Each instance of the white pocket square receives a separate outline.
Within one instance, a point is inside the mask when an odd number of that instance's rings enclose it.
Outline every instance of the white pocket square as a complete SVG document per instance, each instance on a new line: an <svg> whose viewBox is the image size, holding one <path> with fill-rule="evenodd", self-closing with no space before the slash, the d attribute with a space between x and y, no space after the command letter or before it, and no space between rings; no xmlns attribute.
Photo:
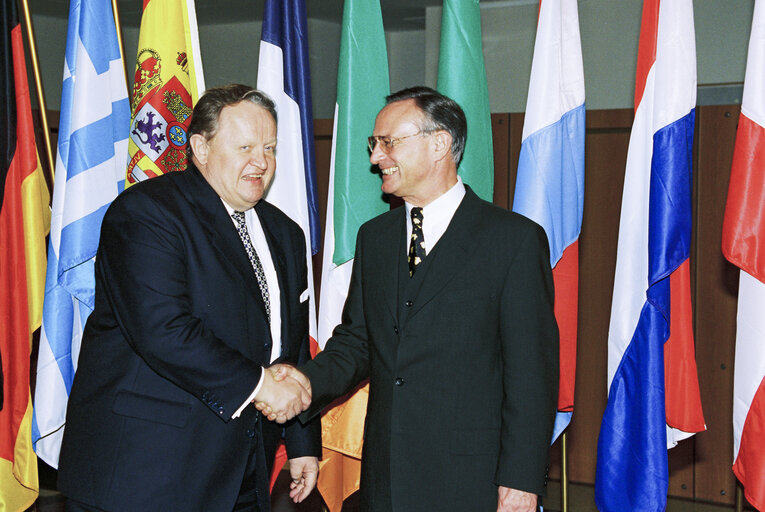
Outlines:
<svg viewBox="0 0 765 512"><path fill-rule="evenodd" d="M307 289L300 294L300 303L302 303L309 299L309 290Z"/></svg>

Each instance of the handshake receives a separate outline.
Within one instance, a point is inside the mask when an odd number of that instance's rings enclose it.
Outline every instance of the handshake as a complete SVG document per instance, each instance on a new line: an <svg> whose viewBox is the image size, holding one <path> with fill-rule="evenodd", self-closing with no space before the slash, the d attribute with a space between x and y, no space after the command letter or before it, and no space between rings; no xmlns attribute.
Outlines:
<svg viewBox="0 0 765 512"><path fill-rule="evenodd" d="M311 402L311 385L309 379L301 372L293 366L285 364L276 364L264 370L264 379L261 387L252 402L256 407L269 420L282 424L298 415L309 407Z"/></svg>

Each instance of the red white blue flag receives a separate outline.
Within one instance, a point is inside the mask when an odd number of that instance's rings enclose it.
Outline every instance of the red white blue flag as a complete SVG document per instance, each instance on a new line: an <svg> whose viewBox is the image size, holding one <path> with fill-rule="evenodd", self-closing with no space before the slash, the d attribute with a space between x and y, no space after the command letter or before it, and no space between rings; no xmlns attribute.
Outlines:
<svg viewBox="0 0 765 512"><path fill-rule="evenodd" d="M638 57L635 99L635 115L628 152L620 223L616 269L608 344L608 401L600 429L596 478L596 503L600 511L665 511L668 486L667 448L705 428L701 407L694 354L690 297L689 260L691 236L692 152L696 96L696 63L692 0L644 0Z"/></svg>
<svg viewBox="0 0 765 512"><path fill-rule="evenodd" d="M558 409L553 437L553 442L570 422L573 410L576 355L578 297L578 239L582 222L584 195L585 96L584 78L578 16L576 0L545 0L540 3L539 19L533 59L513 206L513 210L533 220L544 227L549 242L555 287L555 313L560 332L560 377Z"/></svg>
<svg viewBox="0 0 765 512"><path fill-rule="evenodd" d="M743 486L747 500L759 510L765 510L765 449L762 444L765 437L765 317L762 313L765 306L765 218L762 213L765 202L765 1L757 0L754 10L741 112L738 127L724 221L722 250L726 258L740 268L733 408L734 458L733 471Z"/></svg>

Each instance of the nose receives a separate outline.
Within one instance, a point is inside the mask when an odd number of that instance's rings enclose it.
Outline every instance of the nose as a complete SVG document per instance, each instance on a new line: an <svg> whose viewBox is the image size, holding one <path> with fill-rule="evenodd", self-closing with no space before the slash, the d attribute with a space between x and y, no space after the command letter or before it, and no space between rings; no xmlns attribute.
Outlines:
<svg viewBox="0 0 765 512"><path fill-rule="evenodd" d="M384 159L386 155L381 149L380 143L377 141L370 156L370 162L374 165L378 165L380 161Z"/></svg>
<svg viewBox="0 0 765 512"><path fill-rule="evenodd" d="M251 152L249 160L250 164L260 169L266 169L268 164L265 156L265 152L263 148L254 148Z"/></svg>

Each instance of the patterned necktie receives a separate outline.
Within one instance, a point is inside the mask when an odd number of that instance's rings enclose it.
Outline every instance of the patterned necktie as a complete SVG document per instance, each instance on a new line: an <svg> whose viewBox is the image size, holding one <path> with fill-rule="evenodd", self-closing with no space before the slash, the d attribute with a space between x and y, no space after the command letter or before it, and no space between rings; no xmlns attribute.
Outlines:
<svg viewBox="0 0 765 512"><path fill-rule="evenodd" d="M235 211L232 215L236 223L238 233L246 250L249 259L257 278L258 283L265 306L268 319L270 323L270 302L267 281L261 262L252 243L246 227L245 216L243 212Z"/></svg>
<svg viewBox="0 0 765 512"><path fill-rule="evenodd" d="M424 241L424 237L422 229L423 217L423 209L420 207L413 207L411 211L412 231L408 256L409 270L410 278L414 275L416 268L421 264L424 259L426 254Z"/></svg>

